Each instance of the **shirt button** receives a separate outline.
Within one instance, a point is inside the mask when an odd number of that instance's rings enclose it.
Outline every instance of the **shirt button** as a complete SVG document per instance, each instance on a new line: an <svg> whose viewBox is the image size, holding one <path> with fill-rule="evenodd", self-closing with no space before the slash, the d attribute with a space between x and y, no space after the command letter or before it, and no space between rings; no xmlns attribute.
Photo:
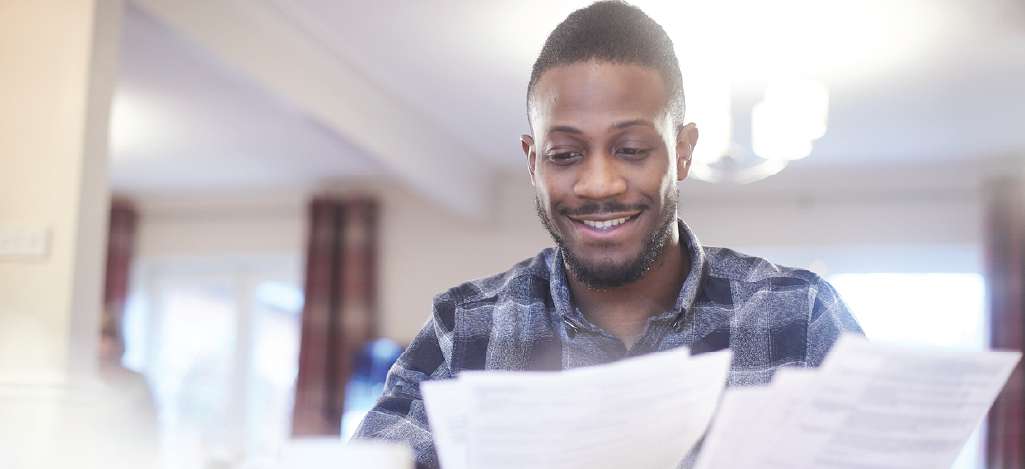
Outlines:
<svg viewBox="0 0 1025 469"><path fill-rule="evenodd" d="M563 321L566 326L565 330L569 339L573 339L575 336L578 328L567 319L563 317Z"/></svg>

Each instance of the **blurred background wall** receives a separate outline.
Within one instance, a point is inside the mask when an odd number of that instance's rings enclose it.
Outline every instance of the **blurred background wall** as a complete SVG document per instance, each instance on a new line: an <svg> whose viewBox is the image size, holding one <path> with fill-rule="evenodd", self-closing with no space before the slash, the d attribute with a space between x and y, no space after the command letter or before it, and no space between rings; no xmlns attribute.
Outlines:
<svg viewBox="0 0 1025 469"><path fill-rule="evenodd" d="M327 352L355 364L350 378L328 368L315 372L344 396L345 413L329 432L346 434L380 391L381 366L414 336L429 315L432 295L472 278L498 273L552 243L534 215L533 194L517 138L528 132L523 103L531 63L547 34L565 15L587 2L346 2L311 0L128 1L0 3L0 235L0 389L11 403L31 396L39 411L4 414L0 430L37 445L1 446L0 457L36 459L57 421L38 417L103 387L87 378L98 373L103 279L108 196L130 202L136 220L127 262L125 304L116 308L125 369L145 374L155 411L164 468L270 465L291 436L305 302L311 199L374 200L377 208L371 267L363 273L372 293L367 319L382 342ZM1018 259L992 248L994 210L995 188L1019 184L1025 140L1025 9L1014 1L736 1L637 2L672 35L683 65L691 117L700 127L707 176L682 182L680 214L705 244L725 246L820 273L838 285L874 340L967 350L987 348L994 324L986 313L987 258ZM756 152L754 107L769 100L767 85L791 77L812 80L829 90L824 133L810 144L810 153L769 160ZM984 467L978 438L957 467ZM334 321L354 320L342 306ZM1021 431L1010 437L1021 453Z"/></svg>

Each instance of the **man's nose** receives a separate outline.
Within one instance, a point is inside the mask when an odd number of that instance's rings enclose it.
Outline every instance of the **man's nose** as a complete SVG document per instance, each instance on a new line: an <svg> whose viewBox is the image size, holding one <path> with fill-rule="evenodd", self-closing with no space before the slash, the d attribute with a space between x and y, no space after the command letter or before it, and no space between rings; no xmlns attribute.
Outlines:
<svg viewBox="0 0 1025 469"><path fill-rule="evenodd" d="M581 172L574 186L574 194L579 197L594 199L603 199L622 194L627 190L627 182L620 173L618 165L614 158L604 155L593 155L585 159Z"/></svg>

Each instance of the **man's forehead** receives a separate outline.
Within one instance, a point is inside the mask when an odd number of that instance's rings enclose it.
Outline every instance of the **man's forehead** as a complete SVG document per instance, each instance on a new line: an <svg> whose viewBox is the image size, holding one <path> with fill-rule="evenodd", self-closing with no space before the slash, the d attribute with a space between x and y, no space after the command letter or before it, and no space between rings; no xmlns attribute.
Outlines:
<svg viewBox="0 0 1025 469"><path fill-rule="evenodd" d="M613 78L622 78L628 76L638 77L643 76L648 81L658 81L661 90L664 95L666 91L665 82L659 71L653 67L637 63L624 63L599 60L585 60L552 66L542 73L531 92L531 99L535 98L540 90L546 87L550 88L554 85L567 84L573 84L578 85L587 81L606 81Z"/></svg>
<svg viewBox="0 0 1025 469"><path fill-rule="evenodd" d="M546 121L544 125L557 124L549 121L553 118L568 118L593 117L597 115L605 115L617 121L613 125L619 125L629 121L634 126L645 120L652 123L668 113L668 99L663 80L656 69L640 65L590 61L574 63L551 68L541 76L530 99L528 109L532 125L540 124L541 120Z"/></svg>

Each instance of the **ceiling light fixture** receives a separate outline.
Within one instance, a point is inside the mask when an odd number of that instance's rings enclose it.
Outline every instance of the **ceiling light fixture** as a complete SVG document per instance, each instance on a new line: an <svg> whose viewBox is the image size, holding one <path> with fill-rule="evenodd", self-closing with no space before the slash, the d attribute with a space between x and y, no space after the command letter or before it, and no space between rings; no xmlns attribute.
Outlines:
<svg viewBox="0 0 1025 469"><path fill-rule="evenodd" d="M828 106L828 89L822 84L808 80L782 80L769 83L766 88L764 101L755 105L752 111L752 148L755 154L766 159L795 160L807 157L812 151L812 141L825 135Z"/></svg>
<svg viewBox="0 0 1025 469"><path fill-rule="evenodd" d="M693 83L689 91L688 112L692 121L699 123L701 145L696 146L690 172L692 177L706 182L744 184L760 180L778 173L791 161L804 158L811 154L813 141L825 135L828 110L828 88L822 83L801 79L771 81L766 87L764 100L753 107L752 114L752 155L748 155L740 145L732 142L732 120L730 116L729 86L721 84Z"/></svg>

